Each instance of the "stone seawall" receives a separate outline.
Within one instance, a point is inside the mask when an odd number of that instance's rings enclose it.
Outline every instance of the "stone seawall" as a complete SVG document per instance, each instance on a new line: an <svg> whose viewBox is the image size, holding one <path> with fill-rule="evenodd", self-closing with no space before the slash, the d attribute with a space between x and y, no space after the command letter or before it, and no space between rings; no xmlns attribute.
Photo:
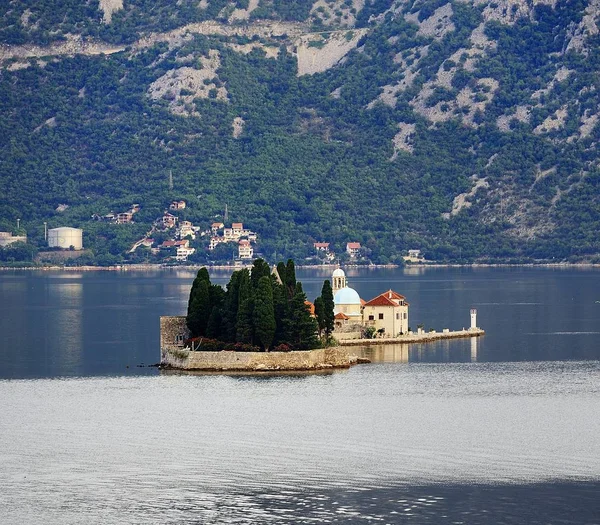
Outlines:
<svg viewBox="0 0 600 525"><path fill-rule="evenodd" d="M414 334L401 336L393 338L357 339L340 340L339 343L342 346L355 346L395 344L404 344L423 343L446 339L478 337L485 335L485 331L479 328L475 329L453 331L441 332L431 332L420 334Z"/></svg>
<svg viewBox="0 0 600 525"><path fill-rule="evenodd" d="M236 352L230 351L212 352L192 351L182 348L163 348L161 350L161 363L162 367L184 370L213 371L304 371L340 368L347 368L357 363L357 358L352 356L344 349L337 347L307 351L275 352Z"/></svg>

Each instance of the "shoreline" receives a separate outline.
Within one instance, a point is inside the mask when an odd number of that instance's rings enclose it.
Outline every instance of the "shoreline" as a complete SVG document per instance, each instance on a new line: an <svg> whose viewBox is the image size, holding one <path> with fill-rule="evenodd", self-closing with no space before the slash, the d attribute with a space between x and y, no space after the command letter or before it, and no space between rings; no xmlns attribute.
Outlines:
<svg viewBox="0 0 600 525"><path fill-rule="evenodd" d="M118 271L122 272L135 271L148 271L181 270L194 271L204 267L214 270L228 270L232 271L251 267L251 265L244 266L222 265L177 265L179 266L156 264L122 264L124 265L102 266L22 266L17 267L7 266L0 266L0 271L77 271L81 272L100 271ZM447 263L430 263L422 264L414 263L401 266L394 264L374 264L370 265L350 264L343 265L344 268L361 269L416 269L420 270L430 268L540 268L563 269L578 268L585 269L600 268L600 263L575 263L561 262L557 263L476 263L467 264ZM338 264L329 264L327 265L297 265L296 269L316 269L329 270L337 268Z"/></svg>

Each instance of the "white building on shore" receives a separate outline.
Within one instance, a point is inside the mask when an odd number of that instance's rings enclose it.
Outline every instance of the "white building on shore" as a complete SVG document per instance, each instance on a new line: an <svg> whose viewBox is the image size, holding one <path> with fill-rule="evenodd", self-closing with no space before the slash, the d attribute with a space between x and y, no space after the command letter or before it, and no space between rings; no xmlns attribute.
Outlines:
<svg viewBox="0 0 600 525"><path fill-rule="evenodd" d="M409 305L404 296L390 289L368 301L361 299L357 291L347 285L345 273L341 268L337 268L332 274L332 288L334 295L334 310L336 331L341 332L353 327L360 330L369 327L373 327L384 337L394 337L408 332L408 311Z"/></svg>

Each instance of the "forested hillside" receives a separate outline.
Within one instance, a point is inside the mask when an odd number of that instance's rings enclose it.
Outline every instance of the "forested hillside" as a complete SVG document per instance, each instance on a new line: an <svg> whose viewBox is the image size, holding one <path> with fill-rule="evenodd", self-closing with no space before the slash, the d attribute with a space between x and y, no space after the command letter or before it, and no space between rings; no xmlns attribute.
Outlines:
<svg viewBox="0 0 600 525"><path fill-rule="evenodd" d="M87 262L110 263L147 258L127 252L175 198L188 202L178 217L207 228L225 212L258 234L257 250L268 260L293 256L299 261L313 254L313 241L326 241L339 253L349 241L361 242L366 258L378 263L398 262L410 247L421 249L427 258L441 261L598 260L600 252L600 177L598 152L600 100L600 1L432 0L235 0L151 0L70 0L65 2L8 0L0 8L0 230L14 231L17 217L33 245L43 247L44 225L83 227ZM126 209L133 203L141 204L132 224L109 224L92 220L92 216ZM204 239L196 240L196 261L212 260Z"/></svg>

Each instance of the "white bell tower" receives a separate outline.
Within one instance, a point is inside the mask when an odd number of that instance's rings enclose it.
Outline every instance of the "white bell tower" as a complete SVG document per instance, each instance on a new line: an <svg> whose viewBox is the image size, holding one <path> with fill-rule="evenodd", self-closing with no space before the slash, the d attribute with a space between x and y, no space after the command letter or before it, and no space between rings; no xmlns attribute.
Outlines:
<svg viewBox="0 0 600 525"><path fill-rule="evenodd" d="M470 326L470 330L476 330L477 328L477 311L475 308L471 308L470 311L470 318L471 322Z"/></svg>
<svg viewBox="0 0 600 525"><path fill-rule="evenodd" d="M337 268L333 273L332 278L332 290L334 295L339 290L346 287L346 279L344 271L340 268Z"/></svg>

